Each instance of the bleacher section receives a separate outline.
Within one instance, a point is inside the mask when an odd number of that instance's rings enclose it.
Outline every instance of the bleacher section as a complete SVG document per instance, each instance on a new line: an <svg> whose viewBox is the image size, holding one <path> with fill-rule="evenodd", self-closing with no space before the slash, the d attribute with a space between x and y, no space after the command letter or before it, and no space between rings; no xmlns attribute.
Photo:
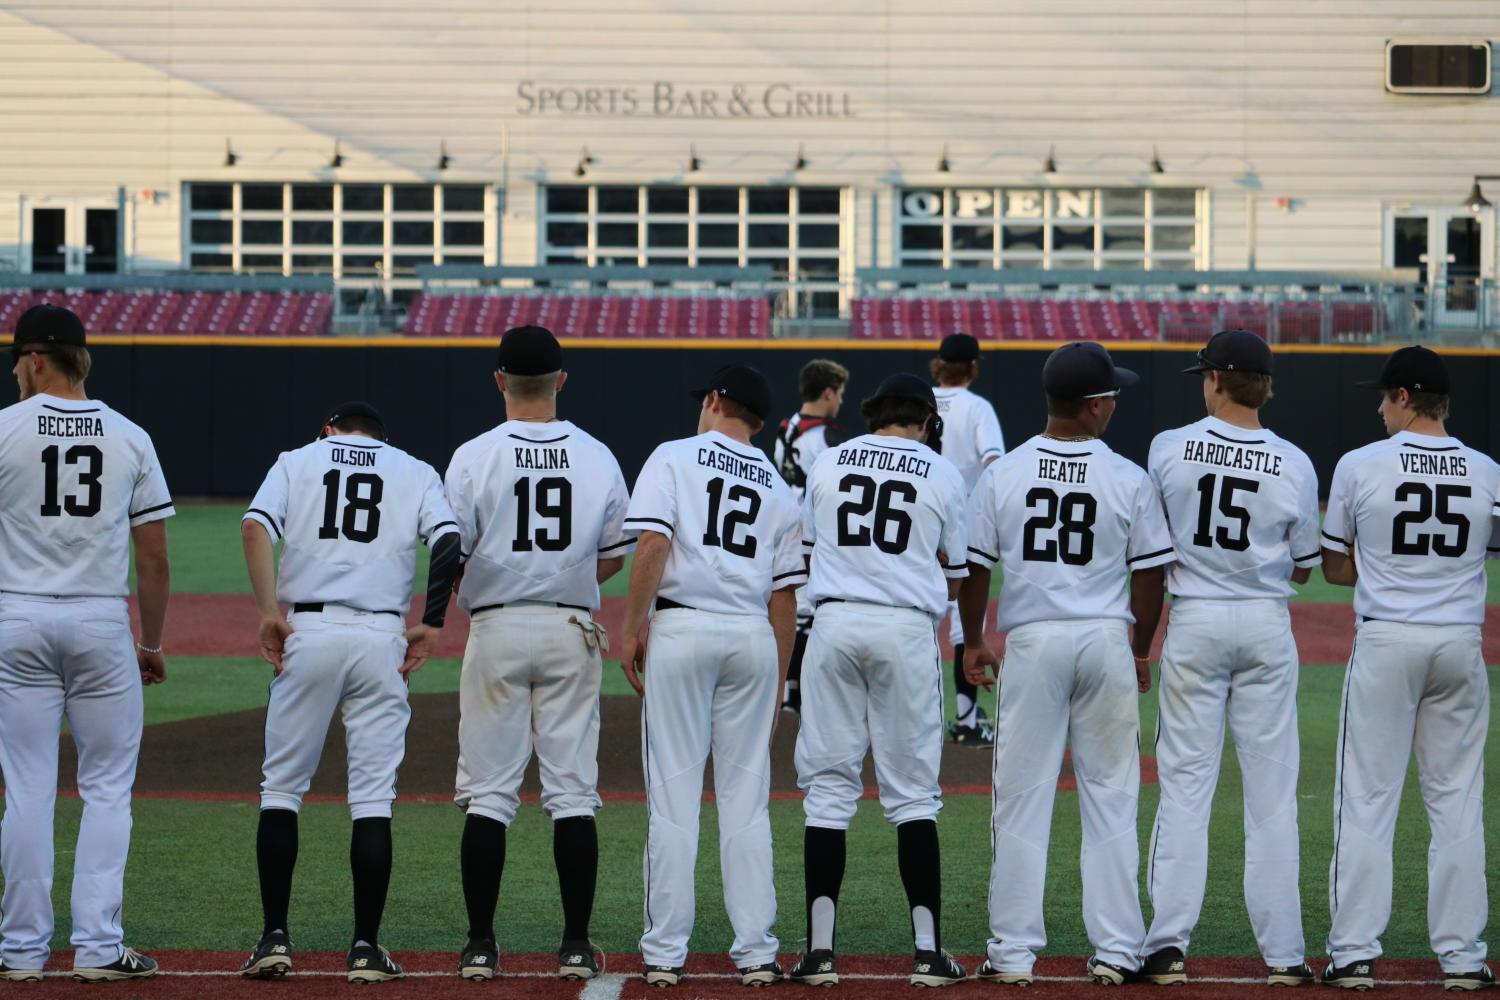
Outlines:
<svg viewBox="0 0 1500 1000"><path fill-rule="evenodd" d="M959 329L985 340L1156 340L1176 342L1204 342L1216 329L1243 328L1282 343L1356 342L1377 340L1387 332L1384 313L1374 303L1312 300L1234 301L1207 299L1145 299L945 298L858 298L851 303L851 337L858 339L897 339L932 340Z"/></svg>
<svg viewBox="0 0 1500 1000"><path fill-rule="evenodd" d="M473 336L494 339L511 327L529 324L543 325L562 336L609 338L768 338L771 334L771 310L767 298L748 296L666 296L586 295L559 293L543 295L419 295L411 304L403 331L409 336Z"/></svg>
<svg viewBox="0 0 1500 1000"><path fill-rule="evenodd" d="M0 330L12 330L18 317L34 304L49 302L67 306L80 316L88 333L159 334L206 334L292 336L328 334L333 311L332 295L325 293L273 292L212 292L86 291L33 293L29 291L0 291Z"/></svg>

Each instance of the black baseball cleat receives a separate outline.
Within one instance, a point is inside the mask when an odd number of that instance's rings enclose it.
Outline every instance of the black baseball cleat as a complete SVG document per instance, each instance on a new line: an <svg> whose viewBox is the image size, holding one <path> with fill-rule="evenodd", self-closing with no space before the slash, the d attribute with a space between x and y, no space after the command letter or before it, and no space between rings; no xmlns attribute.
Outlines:
<svg viewBox="0 0 1500 1000"><path fill-rule="evenodd" d="M1035 977L1031 971L1022 972L1001 970L986 959L976 971L976 977L981 980L1020 987L1028 987L1032 985Z"/></svg>
<svg viewBox="0 0 1500 1000"><path fill-rule="evenodd" d="M1132 981L1135 976L1134 972L1121 966L1106 962L1095 956L1088 959L1086 966L1086 974L1094 984L1104 986L1120 986Z"/></svg>
<svg viewBox="0 0 1500 1000"><path fill-rule="evenodd" d="M1323 972L1322 981L1325 985L1360 991L1368 991L1374 987L1374 960L1359 960L1340 967L1335 967L1331 961Z"/></svg>
<svg viewBox="0 0 1500 1000"><path fill-rule="evenodd" d="M490 939L470 940L465 945L461 953L457 974L462 978L473 981L488 981L498 973L500 964L497 943Z"/></svg>
<svg viewBox="0 0 1500 1000"><path fill-rule="evenodd" d="M674 967L659 965L646 965L641 976L647 985L659 988L676 987L683 979L684 966Z"/></svg>
<svg viewBox="0 0 1500 1000"><path fill-rule="evenodd" d="M839 982L834 951L827 949L819 949L805 953L788 974L788 978L794 982L810 986L835 986Z"/></svg>
<svg viewBox="0 0 1500 1000"><path fill-rule="evenodd" d="M1138 975L1141 980L1157 985L1184 985L1188 979L1183 952L1177 947L1169 947L1157 951L1145 958Z"/></svg>
<svg viewBox="0 0 1500 1000"><path fill-rule="evenodd" d="M157 974L158 966L154 960L130 948L124 948L122 957L114 963L100 967L74 967L73 978L80 982L105 982L148 978Z"/></svg>
<svg viewBox="0 0 1500 1000"><path fill-rule="evenodd" d="M0 961L0 980L11 982L40 982L43 978L43 971L39 969L23 969L13 968Z"/></svg>
<svg viewBox="0 0 1500 1000"><path fill-rule="evenodd" d="M739 973L741 985L749 987L764 987L773 985L781 980L784 976L783 968L774 959L773 962L740 968Z"/></svg>
<svg viewBox="0 0 1500 1000"><path fill-rule="evenodd" d="M1493 987L1496 983L1495 976L1487 964L1483 964L1476 970L1467 972L1451 973L1444 973L1443 984L1445 990L1454 991L1471 991Z"/></svg>
<svg viewBox="0 0 1500 1000"><path fill-rule="evenodd" d="M994 729L983 709L976 705L973 724L967 726L961 725L955 720L948 723L948 733L952 742L962 745L983 748L993 747L995 738Z"/></svg>
<svg viewBox="0 0 1500 1000"><path fill-rule="evenodd" d="M263 935L239 970L241 976L253 979L269 979L282 977L292 969L292 949L287 932L276 930Z"/></svg>
<svg viewBox="0 0 1500 1000"><path fill-rule="evenodd" d="M914 956L913 971L909 980L911 985L917 987L936 988L950 986L963 981L966 977L965 969L944 950L931 951L927 950L917 950Z"/></svg>
<svg viewBox="0 0 1500 1000"><path fill-rule="evenodd" d="M558 972L559 978L565 981L582 981L594 979L601 970L595 956L595 949L591 942L580 947L564 947L559 953L558 961L559 965Z"/></svg>
<svg viewBox="0 0 1500 1000"><path fill-rule="evenodd" d="M351 949L347 958L347 981L359 984L383 982L401 979L405 974L403 969L393 961L387 949L378 945L358 944Z"/></svg>
<svg viewBox="0 0 1500 1000"><path fill-rule="evenodd" d="M1267 966L1266 984L1271 987L1295 987L1316 982L1316 975L1308 963L1304 962L1299 965L1293 966Z"/></svg>

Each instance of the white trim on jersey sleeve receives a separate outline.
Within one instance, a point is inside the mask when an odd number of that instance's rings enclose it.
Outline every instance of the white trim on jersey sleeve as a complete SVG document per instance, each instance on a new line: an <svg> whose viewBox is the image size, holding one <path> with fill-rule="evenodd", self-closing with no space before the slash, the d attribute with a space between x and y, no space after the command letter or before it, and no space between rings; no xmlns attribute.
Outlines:
<svg viewBox="0 0 1500 1000"><path fill-rule="evenodd" d="M1351 485L1349 481L1354 474L1349 462L1350 455L1346 455L1337 463L1332 481L1326 512L1321 529L1322 548L1351 555L1354 541L1351 523L1348 516L1348 494Z"/></svg>
<svg viewBox="0 0 1500 1000"><path fill-rule="evenodd" d="M993 480L995 476L993 464L986 467L968 500L966 513L967 535L967 561L986 569L990 569L1000 562L1000 547L994 519L995 509Z"/></svg>
<svg viewBox="0 0 1500 1000"><path fill-rule="evenodd" d="M614 475L597 546L598 559L620 558L634 551L639 536L628 533L624 525L624 518L630 503L630 495L617 461L613 467ZM612 462L614 457L606 451Z"/></svg>
<svg viewBox="0 0 1500 1000"><path fill-rule="evenodd" d="M153 446L143 433L143 463L141 471L135 482L130 502L129 526L133 528L175 515L175 508Z"/></svg>
<svg viewBox="0 0 1500 1000"><path fill-rule="evenodd" d="M1176 555L1160 494L1153 480L1144 470L1140 470L1135 505L1130 525L1125 563L1131 572L1163 566L1176 561Z"/></svg>
<svg viewBox="0 0 1500 1000"><path fill-rule="evenodd" d="M980 404L981 416L976 422L976 443L980 461L983 465L993 458L997 458L1004 454L1005 448L1003 435L996 412L988 401L976 396Z"/></svg>
<svg viewBox="0 0 1500 1000"><path fill-rule="evenodd" d="M772 591L805 585L809 576L807 561L804 555L802 533L802 514L800 508L789 500L782 523L777 534L775 553L772 568Z"/></svg>
<svg viewBox="0 0 1500 1000"><path fill-rule="evenodd" d="M946 506L942 537L942 551L947 560L942 569L944 577L949 580L962 579L968 576L968 537L967 496L962 478L955 469Z"/></svg>
<svg viewBox="0 0 1500 1000"><path fill-rule="evenodd" d="M436 539L450 533L460 533L460 546L462 550L463 539L456 518L446 497L442 482L433 468L425 463L415 462L424 471L423 475L426 480L419 515L419 536L429 548Z"/></svg>
<svg viewBox="0 0 1500 1000"><path fill-rule="evenodd" d="M623 521L625 531L655 531L670 539L674 537L676 516L675 478L671 463L670 443L659 446L648 459L637 478L635 488Z"/></svg>
<svg viewBox="0 0 1500 1000"><path fill-rule="evenodd" d="M1311 568L1321 564L1320 530L1316 472L1309 461L1304 458L1298 465L1301 476L1297 495L1298 515L1290 530L1289 544L1294 566L1298 568Z"/></svg>
<svg viewBox="0 0 1500 1000"><path fill-rule="evenodd" d="M267 475L241 520L254 520L269 531L274 541L281 541L289 500L289 486L287 464L288 453L282 453Z"/></svg>

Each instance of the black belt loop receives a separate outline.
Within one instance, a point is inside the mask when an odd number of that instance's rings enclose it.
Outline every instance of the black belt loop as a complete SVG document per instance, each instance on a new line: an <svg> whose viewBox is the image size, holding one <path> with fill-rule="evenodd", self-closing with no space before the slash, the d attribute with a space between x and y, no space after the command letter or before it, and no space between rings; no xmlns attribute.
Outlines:
<svg viewBox="0 0 1500 1000"><path fill-rule="evenodd" d="M848 603L845 599L833 597L826 597L818 600L815 605L815 608L831 603Z"/></svg>
<svg viewBox="0 0 1500 1000"><path fill-rule="evenodd" d="M292 605L292 613L322 613L325 609L325 602L299 602ZM392 615L399 617L403 616L401 612L393 610L381 610L367 613ZM350 610L362 610L364 609L350 608Z"/></svg>
<svg viewBox="0 0 1500 1000"><path fill-rule="evenodd" d="M696 608L680 603L666 597L658 596L655 603L655 611L661 611L678 609L685 610L697 610Z"/></svg>
<svg viewBox="0 0 1500 1000"><path fill-rule="evenodd" d="M538 601L531 604L538 606L549 606L557 608L573 610L591 614L591 610L587 607L555 602L544 602ZM471 616L488 611L507 608L508 604L502 603L496 603L475 608L470 611Z"/></svg>

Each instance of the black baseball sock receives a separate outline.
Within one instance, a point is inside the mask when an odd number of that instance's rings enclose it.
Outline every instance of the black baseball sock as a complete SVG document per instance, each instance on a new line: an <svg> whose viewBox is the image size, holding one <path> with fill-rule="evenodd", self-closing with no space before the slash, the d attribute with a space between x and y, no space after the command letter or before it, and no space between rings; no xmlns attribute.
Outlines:
<svg viewBox="0 0 1500 1000"><path fill-rule="evenodd" d="M475 941L495 939L493 924L506 852L506 825L488 817L470 813L466 818L461 844L461 867L462 883L469 923L468 938Z"/></svg>
<svg viewBox="0 0 1500 1000"><path fill-rule="evenodd" d="M911 914L916 949L936 951L941 948L940 924L941 888L940 849L935 819L905 822L897 827L898 843L898 863Z"/></svg>
<svg viewBox="0 0 1500 1000"><path fill-rule="evenodd" d="M962 726L977 726L977 687L967 681L963 665L965 649L963 642L953 646L953 665L955 689L955 721Z"/></svg>
<svg viewBox="0 0 1500 1000"><path fill-rule="evenodd" d="M298 850L298 814L287 809L265 809L260 812L256 843L257 863L264 918L263 933L288 930L288 915L292 881Z"/></svg>
<svg viewBox="0 0 1500 1000"><path fill-rule="evenodd" d="M846 850L846 830L809 826L805 828L804 852L809 951L834 948L837 902L845 870Z"/></svg>
<svg viewBox="0 0 1500 1000"><path fill-rule="evenodd" d="M596 823L593 817L583 816L555 820L553 844L564 917L563 948L589 948L589 927L596 886L598 859L598 844Z"/></svg>
<svg viewBox="0 0 1500 1000"><path fill-rule="evenodd" d="M389 886L393 854L391 823L390 817L367 817L353 821L350 850L350 860L354 891L354 940L373 946L378 945L378 935Z"/></svg>

